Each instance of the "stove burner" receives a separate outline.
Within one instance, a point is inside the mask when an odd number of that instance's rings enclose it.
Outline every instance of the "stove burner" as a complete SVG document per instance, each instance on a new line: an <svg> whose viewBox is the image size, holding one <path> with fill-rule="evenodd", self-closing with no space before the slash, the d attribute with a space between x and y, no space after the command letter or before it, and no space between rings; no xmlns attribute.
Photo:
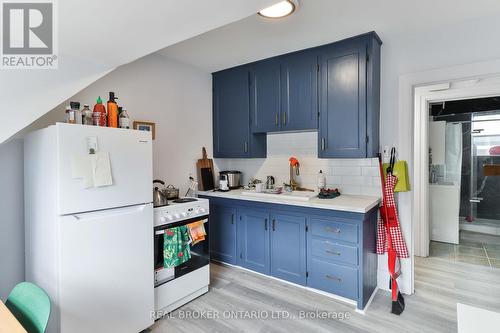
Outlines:
<svg viewBox="0 0 500 333"><path fill-rule="evenodd" d="M197 199L193 198L181 198L179 199L173 200L173 203L185 203L197 201Z"/></svg>

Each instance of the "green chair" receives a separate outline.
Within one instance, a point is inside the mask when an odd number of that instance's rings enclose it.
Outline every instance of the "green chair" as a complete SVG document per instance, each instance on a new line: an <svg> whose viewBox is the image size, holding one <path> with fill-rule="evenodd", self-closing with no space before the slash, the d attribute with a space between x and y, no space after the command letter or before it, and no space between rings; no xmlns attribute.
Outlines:
<svg viewBox="0 0 500 333"><path fill-rule="evenodd" d="M7 307L21 324L26 329L28 333L41 333L45 332L49 317L51 305L49 297L44 290L34 284L27 282L22 282L16 285L9 295L5 303Z"/></svg>

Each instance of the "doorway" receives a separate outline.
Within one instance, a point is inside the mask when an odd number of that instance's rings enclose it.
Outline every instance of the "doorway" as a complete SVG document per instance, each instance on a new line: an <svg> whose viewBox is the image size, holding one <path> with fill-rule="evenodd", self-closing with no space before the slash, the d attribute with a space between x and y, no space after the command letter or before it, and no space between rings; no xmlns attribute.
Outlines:
<svg viewBox="0 0 500 333"><path fill-rule="evenodd" d="M429 183L428 195L430 244L429 249L429 256L451 261L496 268L500 268L500 192L500 96L469 99L432 101L428 103L429 126L428 136L429 150Z"/></svg>

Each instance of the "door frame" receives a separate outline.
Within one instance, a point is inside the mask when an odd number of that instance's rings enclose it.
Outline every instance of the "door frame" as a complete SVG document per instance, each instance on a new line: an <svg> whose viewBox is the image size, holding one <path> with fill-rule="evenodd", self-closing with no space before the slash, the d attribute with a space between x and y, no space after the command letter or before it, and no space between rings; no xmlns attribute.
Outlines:
<svg viewBox="0 0 500 333"><path fill-rule="evenodd" d="M422 152L428 144L428 125L427 108L430 101L446 99L463 99L496 95L500 95L500 60L494 60L456 66L416 73L406 74L399 77L398 125L399 159L408 161L409 173L412 180L412 191L399 194L398 201L400 209L399 213L404 235L409 246L411 257L407 260L402 260L402 270L410 273L402 276L400 283L402 292L409 294L414 293L414 256L428 255L428 230L428 154Z"/></svg>

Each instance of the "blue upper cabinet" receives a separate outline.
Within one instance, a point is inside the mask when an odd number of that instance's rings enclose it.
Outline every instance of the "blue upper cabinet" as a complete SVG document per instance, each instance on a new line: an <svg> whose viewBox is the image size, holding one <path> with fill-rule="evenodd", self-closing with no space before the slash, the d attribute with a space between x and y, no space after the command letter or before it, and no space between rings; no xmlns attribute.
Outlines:
<svg viewBox="0 0 500 333"><path fill-rule="evenodd" d="M375 33L342 41L320 48L319 109L318 155L322 158L355 158L374 157L378 151L379 105L380 57L380 41Z"/></svg>
<svg viewBox="0 0 500 333"><path fill-rule="evenodd" d="M250 130L250 108L249 69L244 66L233 69L221 71L213 74L213 135L214 157L227 158L266 157L266 137L262 134L252 134Z"/></svg>
<svg viewBox="0 0 500 333"><path fill-rule="evenodd" d="M251 77L251 101L250 106L251 110L252 130L255 133L286 131L309 130L317 128L317 54L312 51L306 51L262 61L252 64Z"/></svg>
<svg viewBox="0 0 500 333"><path fill-rule="evenodd" d="M317 97L318 61L316 52L310 51L304 51L285 56L281 58L281 114L280 121L282 131L310 130L318 128L318 114Z"/></svg>
<svg viewBox="0 0 500 333"><path fill-rule="evenodd" d="M297 284L306 285L306 215L284 213L277 211L271 211L271 275Z"/></svg>
<svg viewBox="0 0 500 333"><path fill-rule="evenodd" d="M250 85L250 102L252 129L253 133L263 133L277 131L280 129L280 109L281 105L280 96L280 63L275 59L260 62L251 66Z"/></svg>
<svg viewBox="0 0 500 333"><path fill-rule="evenodd" d="M269 274L270 268L270 233L269 229L270 227L269 214L267 210L263 209L243 208L238 209L238 249L239 255L238 264L248 269L265 274Z"/></svg>
<svg viewBox="0 0 500 333"><path fill-rule="evenodd" d="M236 223L236 209L231 206L227 206L219 204L210 204L210 220L209 224L210 228L209 232L211 237L210 242L210 249L211 257L216 260L232 264L237 264L237 246Z"/></svg>
<svg viewBox="0 0 500 333"><path fill-rule="evenodd" d="M318 130L318 158L358 158L375 157L379 150L380 65L380 57L381 41L374 31L366 34L333 43L264 60L215 73L213 75L213 104L214 156L231 158L266 157L266 132Z"/></svg>

